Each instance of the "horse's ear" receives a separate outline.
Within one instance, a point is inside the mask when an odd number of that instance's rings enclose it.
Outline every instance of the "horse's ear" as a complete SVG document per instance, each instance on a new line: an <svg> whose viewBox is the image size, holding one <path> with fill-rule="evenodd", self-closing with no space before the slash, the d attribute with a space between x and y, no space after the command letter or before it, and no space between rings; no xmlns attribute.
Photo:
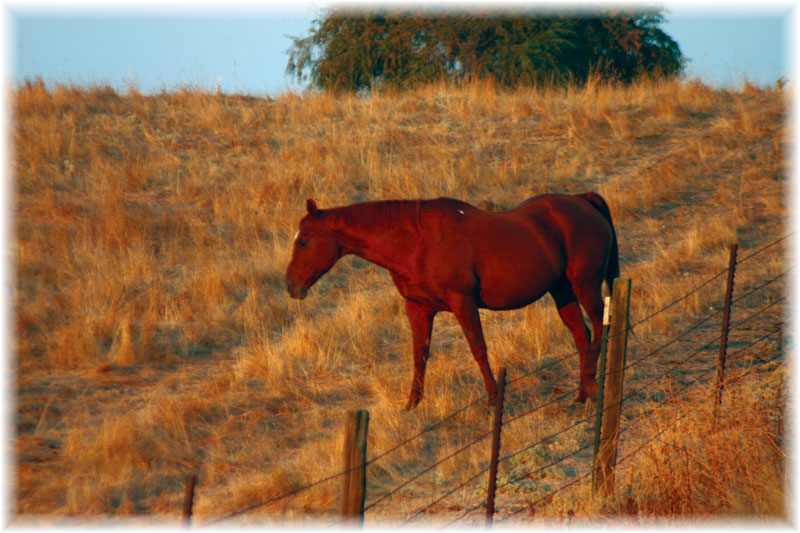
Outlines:
<svg viewBox="0 0 800 533"><path fill-rule="evenodd" d="M306 205L308 214L312 216L313 217L317 217L319 212L319 211L316 204L314 200L309 198L307 201Z"/></svg>

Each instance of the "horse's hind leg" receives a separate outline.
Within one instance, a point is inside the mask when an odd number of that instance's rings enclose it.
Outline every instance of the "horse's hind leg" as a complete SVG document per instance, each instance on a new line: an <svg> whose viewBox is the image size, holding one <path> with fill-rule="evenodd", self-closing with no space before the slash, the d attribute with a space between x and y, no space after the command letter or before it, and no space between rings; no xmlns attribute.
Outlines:
<svg viewBox="0 0 800 533"><path fill-rule="evenodd" d="M585 324L578 300L570 282L564 277L550 293L555 302L560 317L571 332L580 355L580 383L578 395L576 401L583 402L597 390L597 384L594 379L596 370L597 354L593 349L589 331Z"/></svg>
<svg viewBox="0 0 800 533"><path fill-rule="evenodd" d="M604 311L604 306L601 287L602 285L602 280L593 280L576 285L575 288L578 300L591 321L592 325L592 340L590 348L588 351L586 373L592 377L590 388L586 393L592 395L598 386L594 380L596 373L598 358L601 349L602 333L602 323ZM582 381L583 379L583 366L582 368Z"/></svg>
<svg viewBox="0 0 800 533"><path fill-rule="evenodd" d="M592 321L592 342L587 360L588 367L586 372L591 374L593 387L591 391L586 391L592 395L597 388L597 384L594 380L595 373L597 372L597 360L600 353L600 345L603 339L603 301L602 280L595 280L590 282L582 283L576 287L576 293L578 296L578 300L591 321Z"/></svg>

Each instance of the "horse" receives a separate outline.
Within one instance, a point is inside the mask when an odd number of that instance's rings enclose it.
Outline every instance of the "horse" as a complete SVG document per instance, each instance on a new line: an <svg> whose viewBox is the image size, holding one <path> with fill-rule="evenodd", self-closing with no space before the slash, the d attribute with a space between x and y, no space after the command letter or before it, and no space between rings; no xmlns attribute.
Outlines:
<svg viewBox="0 0 800 533"><path fill-rule="evenodd" d="M412 331L414 367L409 397L405 409L413 409L421 402L434 318L438 312L453 312L481 372L490 406L496 402L497 386L488 362L487 351L478 309L509 310L525 307L549 292L561 319L572 334L579 355L580 373L577 403L597 394L595 376L600 346L603 312L602 283L607 283L609 293L619 270L617 238L607 203L599 194L590 191L580 195L546 194L529 198L511 210L490 212L455 199L373 201L320 210L312 198L306 201L306 213L300 222L286 274L286 287L290 298L304 299L312 286L343 256L354 254L389 271L396 287L405 300L405 309ZM590 334L580 308L584 309L594 329Z"/></svg>

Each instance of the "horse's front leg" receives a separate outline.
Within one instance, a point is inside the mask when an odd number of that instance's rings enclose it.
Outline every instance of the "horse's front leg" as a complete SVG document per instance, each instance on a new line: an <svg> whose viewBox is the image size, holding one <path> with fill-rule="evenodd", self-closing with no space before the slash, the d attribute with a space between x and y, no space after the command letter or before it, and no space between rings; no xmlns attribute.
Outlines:
<svg viewBox="0 0 800 533"><path fill-rule="evenodd" d="M452 297L449 303L452 311L455 315L465 335L474 358L478 365L484 380L489 405L495 405L497 393L497 386L489 365L487 350L478 309L474 298L461 295Z"/></svg>
<svg viewBox="0 0 800 533"><path fill-rule="evenodd" d="M413 339L414 369L411 391L405 409L409 410L414 408L420 403L424 387L424 379L426 364L428 359L433 321L436 312L429 306L406 299L406 311L411 327Z"/></svg>

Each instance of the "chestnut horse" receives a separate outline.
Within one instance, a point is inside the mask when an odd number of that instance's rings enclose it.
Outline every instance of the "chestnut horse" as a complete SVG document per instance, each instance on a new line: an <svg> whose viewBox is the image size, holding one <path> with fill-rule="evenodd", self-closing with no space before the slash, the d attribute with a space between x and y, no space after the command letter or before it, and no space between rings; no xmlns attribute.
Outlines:
<svg viewBox="0 0 800 533"><path fill-rule="evenodd" d="M535 197L506 212L487 212L455 199L368 202L321 210L312 199L307 200L307 213L301 221L286 275L287 290L292 298L303 299L312 285L344 255L353 254L387 269L404 299L413 337L414 369L411 390L406 409L414 408L421 400L434 316L441 311L451 311L458 320L483 377L490 404L495 402L497 385L490 369L478 309L509 310L524 307L550 292L562 320L570 330L580 354L580 386L577 401L583 401L596 391L595 375L602 327L603 301L600 288L605 280L610 291L613 279L619 275L618 248L609 209L604 199L594 191L576 195L548 194ZM593 324L593 335L587 329L579 303Z"/></svg>

